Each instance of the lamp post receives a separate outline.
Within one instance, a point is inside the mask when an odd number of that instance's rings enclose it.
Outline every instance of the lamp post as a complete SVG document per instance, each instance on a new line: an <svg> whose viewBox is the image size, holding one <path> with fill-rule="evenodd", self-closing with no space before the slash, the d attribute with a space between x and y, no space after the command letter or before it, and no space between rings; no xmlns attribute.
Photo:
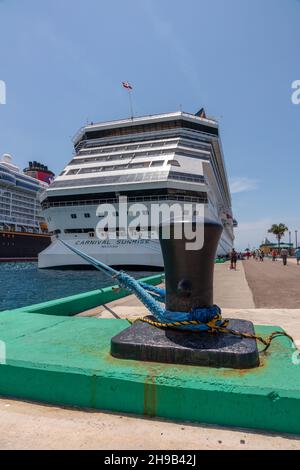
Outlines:
<svg viewBox="0 0 300 470"><path fill-rule="evenodd" d="M291 255L292 254L291 239L291 231L289 231L289 254Z"/></svg>
<svg viewBox="0 0 300 470"><path fill-rule="evenodd" d="M297 238L298 230L295 230L295 243L296 245L295 247L297 250L298 246L298 242Z"/></svg>

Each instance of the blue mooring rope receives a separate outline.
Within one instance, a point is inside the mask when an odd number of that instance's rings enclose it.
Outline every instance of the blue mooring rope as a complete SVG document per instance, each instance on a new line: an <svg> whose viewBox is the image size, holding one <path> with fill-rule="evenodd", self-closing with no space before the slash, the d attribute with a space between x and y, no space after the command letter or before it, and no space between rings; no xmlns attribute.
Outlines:
<svg viewBox="0 0 300 470"><path fill-rule="evenodd" d="M122 271L118 271L108 266L92 257L73 247L62 240L59 241L69 248L69 249L92 265L97 269L116 280L121 287L134 294L145 306L160 324L176 324L176 328L184 330L201 331L207 331L211 330L210 322L214 322L215 326L222 326L223 322L221 315L221 311L219 307L215 305L207 308L200 308L194 309L189 312L175 312L164 309L160 303L165 303L166 295L165 290L136 280L128 274ZM194 324L179 324L177 323L193 322L197 322Z"/></svg>

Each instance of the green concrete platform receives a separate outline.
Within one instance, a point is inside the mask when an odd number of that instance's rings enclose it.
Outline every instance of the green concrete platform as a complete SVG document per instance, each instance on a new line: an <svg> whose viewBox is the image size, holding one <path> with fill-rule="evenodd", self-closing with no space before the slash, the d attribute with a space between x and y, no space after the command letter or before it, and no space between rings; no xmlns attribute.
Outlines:
<svg viewBox="0 0 300 470"><path fill-rule="evenodd" d="M6 343L7 360L5 365L0 365L0 395L69 406L74 406L160 417L170 419L238 427L261 429L277 432L300 434L300 367L292 364L293 347L287 338L281 338L274 341L268 353L262 356L261 367L251 370L240 370L216 369L188 366L180 366L115 359L110 354L110 339L129 325L126 320L85 318L49 315L18 310L0 313L0 339ZM267 335L277 327L258 326L256 332Z"/></svg>

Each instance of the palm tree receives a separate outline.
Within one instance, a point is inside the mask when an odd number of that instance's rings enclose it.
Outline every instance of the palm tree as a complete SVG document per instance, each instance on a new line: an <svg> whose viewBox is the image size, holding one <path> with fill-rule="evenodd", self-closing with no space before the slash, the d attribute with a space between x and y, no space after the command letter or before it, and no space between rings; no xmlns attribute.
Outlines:
<svg viewBox="0 0 300 470"><path fill-rule="evenodd" d="M281 240L284 236L285 232L289 230L287 226L285 224L281 223L277 224L273 224L271 228L268 231L268 233L272 233L277 238L278 242L278 247L280 250L280 242Z"/></svg>

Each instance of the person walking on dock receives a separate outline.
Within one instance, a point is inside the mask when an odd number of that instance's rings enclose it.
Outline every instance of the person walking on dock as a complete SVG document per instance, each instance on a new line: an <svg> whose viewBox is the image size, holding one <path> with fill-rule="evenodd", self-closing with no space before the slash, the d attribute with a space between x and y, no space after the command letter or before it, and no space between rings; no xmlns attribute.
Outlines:
<svg viewBox="0 0 300 470"><path fill-rule="evenodd" d="M299 265L300 263L300 247L298 247L295 252L296 259L297 261L297 265Z"/></svg>
<svg viewBox="0 0 300 470"><path fill-rule="evenodd" d="M272 261L277 261L277 252L274 248L272 251Z"/></svg>
<svg viewBox="0 0 300 470"><path fill-rule="evenodd" d="M236 270L237 257L237 253L234 248L233 248L230 254L230 260L231 262L230 269L232 269Z"/></svg>
<svg viewBox="0 0 300 470"><path fill-rule="evenodd" d="M284 247L281 251L281 256L283 260L283 265L286 266L287 264L288 250L285 248Z"/></svg>

